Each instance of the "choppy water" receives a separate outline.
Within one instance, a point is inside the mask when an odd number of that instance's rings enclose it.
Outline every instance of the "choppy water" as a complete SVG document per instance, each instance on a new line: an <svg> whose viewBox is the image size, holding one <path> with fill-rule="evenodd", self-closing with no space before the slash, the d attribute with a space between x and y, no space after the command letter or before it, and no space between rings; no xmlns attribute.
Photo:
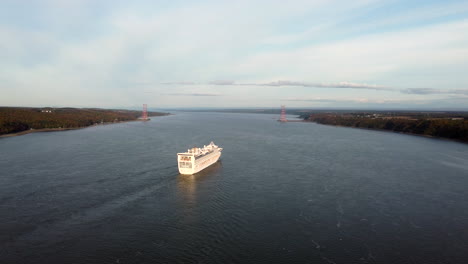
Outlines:
<svg viewBox="0 0 468 264"><path fill-rule="evenodd" d="M149 122L136 122L94 127L73 131L29 134L24 136L0 139L0 263L336 263L468 263L468 145L452 142L391 133L300 123L280 124L270 115L203 113L179 113L173 116L154 118ZM195 144L206 144L212 140L224 148L222 161L193 177L178 175L175 154Z"/></svg>

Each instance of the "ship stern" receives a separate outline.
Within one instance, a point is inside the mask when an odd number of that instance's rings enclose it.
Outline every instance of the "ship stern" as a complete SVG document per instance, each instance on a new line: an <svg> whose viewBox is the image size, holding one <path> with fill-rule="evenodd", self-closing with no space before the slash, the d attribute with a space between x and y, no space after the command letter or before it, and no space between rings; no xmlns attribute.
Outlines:
<svg viewBox="0 0 468 264"><path fill-rule="evenodd" d="M195 157L192 155L188 155L185 153L178 153L178 169L180 174L186 175L190 175L194 174L194 170L195 166L194 165L195 161Z"/></svg>

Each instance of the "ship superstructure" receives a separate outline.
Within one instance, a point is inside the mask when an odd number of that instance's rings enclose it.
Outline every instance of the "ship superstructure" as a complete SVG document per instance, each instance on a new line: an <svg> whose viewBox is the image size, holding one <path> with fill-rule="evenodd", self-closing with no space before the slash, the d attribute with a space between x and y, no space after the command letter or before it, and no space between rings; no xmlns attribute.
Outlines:
<svg viewBox="0 0 468 264"><path fill-rule="evenodd" d="M211 141L210 144L206 145L202 148L192 148L187 150L187 152L177 154L178 158L178 167L181 174L189 175L194 174L208 167L216 162L220 158L222 149L216 145Z"/></svg>

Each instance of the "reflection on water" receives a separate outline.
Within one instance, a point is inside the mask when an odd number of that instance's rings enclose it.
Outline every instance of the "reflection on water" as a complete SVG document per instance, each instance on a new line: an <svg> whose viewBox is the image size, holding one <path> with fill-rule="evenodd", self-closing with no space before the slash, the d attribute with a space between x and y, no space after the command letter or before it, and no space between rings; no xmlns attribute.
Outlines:
<svg viewBox="0 0 468 264"><path fill-rule="evenodd" d="M197 185L206 180L212 176L219 175L222 167L222 163L220 159L214 164L203 170L193 175L185 175L179 174L177 180L177 184L179 192L183 195L187 204L196 204L196 193Z"/></svg>
<svg viewBox="0 0 468 264"><path fill-rule="evenodd" d="M222 167L222 162L223 161L219 160L217 162L205 169L194 175L196 178L200 180L211 175L218 174L220 171Z"/></svg>
<svg viewBox="0 0 468 264"><path fill-rule="evenodd" d="M179 174L177 178L178 205L178 209L183 217L180 220L183 226L187 227L196 225L200 220L200 215L197 211L200 205L204 204L203 199L198 196L203 196L204 192L206 193L206 183L218 176L221 168L221 162L219 161L214 164L198 173L193 175L185 175Z"/></svg>

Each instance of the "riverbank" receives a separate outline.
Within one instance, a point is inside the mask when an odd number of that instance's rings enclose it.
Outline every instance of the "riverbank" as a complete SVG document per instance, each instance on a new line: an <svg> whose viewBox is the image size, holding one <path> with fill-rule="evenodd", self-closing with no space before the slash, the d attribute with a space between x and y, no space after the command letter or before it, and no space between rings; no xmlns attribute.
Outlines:
<svg viewBox="0 0 468 264"><path fill-rule="evenodd" d="M78 127L76 128L58 128L40 129L32 129L15 133L6 134L0 135L0 138L2 138L18 136L24 135L32 133L43 132L53 132L60 131L75 130L85 128L87 127Z"/></svg>
<svg viewBox="0 0 468 264"><path fill-rule="evenodd" d="M0 107L0 137L5 137L18 136L38 132L48 132L74 130L99 125L103 125L135 121L146 121L141 119L141 112L133 110L84 108L36 108L14 107ZM148 117L162 116L169 115L169 113L152 112L148 112Z"/></svg>
<svg viewBox="0 0 468 264"><path fill-rule="evenodd" d="M458 113L454 117L453 113L407 113L406 115L391 113L381 113L377 114L367 113L334 113L315 113L302 116L306 122L312 122L320 124L364 129L391 132L428 137L432 138L445 139L464 143L468 143L468 120L465 119L466 113Z"/></svg>
<svg viewBox="0 0 468 264"><path fill-rule="evenodd" d="M356 127L340 125L329 124L325 124L312 121L303 121L301 122L308 123L312 123L320 125L329 126L341 127L345 128L360 129L372 131L375 131L389 133L394 133L412 136L422 137L441 140L456 142L461 143L468 144L468 142L463 140L448 138L440 137L429 135L412 133L408 132L401 132L383 129L375 128Z"/></svg>
<svg viewBox="0 0 468 264"><path fill-rule="evenodd" d="M15 133L12 133L0 135L0 138L19 136L33 133L52 132L75 130L83 129L96 126L109 125L122 123L135 122L139 121L144 122L147 120L136 119L136 120L121 121L119 122L106 123L94 125L82 127L59 128L52 128L36 129L32 129Z"/></svg>
<svg viewBox="0 0 468 264"><path fill-rule="evenodd" d="M418 134L406 132L402 132L387 130L386 129L372 128L358 127L348 126L336 124L330 124L320 123L315 121L301 120L289 120L285 123L297 122L304 123L312 123L320 125L331 126L347 128L362 129L372 131L376 131L390 133L395 133L408 135L422 137L430 138L435 139L451 141L468 144L468 142L460 140L441 137L432 136L430 135Z"/></svg>

